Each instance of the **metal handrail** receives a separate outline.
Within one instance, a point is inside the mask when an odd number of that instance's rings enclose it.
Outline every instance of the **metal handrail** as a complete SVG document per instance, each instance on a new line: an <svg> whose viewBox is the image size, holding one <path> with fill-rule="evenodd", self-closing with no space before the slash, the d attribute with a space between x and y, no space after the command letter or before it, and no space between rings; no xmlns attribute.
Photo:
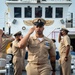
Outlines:
<svg viewBox="0 0 75 75"><path fill-rule="evenodd" d="M39 1L37 0L5 0L8 1ZM39 0L42 1L73 1L71 0Z"/></svg>

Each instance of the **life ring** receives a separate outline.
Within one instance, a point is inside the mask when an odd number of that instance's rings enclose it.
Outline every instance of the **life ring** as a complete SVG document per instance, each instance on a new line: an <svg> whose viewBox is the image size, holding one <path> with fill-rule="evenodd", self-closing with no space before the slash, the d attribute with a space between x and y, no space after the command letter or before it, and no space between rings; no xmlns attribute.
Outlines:
<svg viewBox="0 0 75 75"><path fill-rule="evenodd" d="M27 28L24 26L23 25L22 30L25 30Z"/></svg>

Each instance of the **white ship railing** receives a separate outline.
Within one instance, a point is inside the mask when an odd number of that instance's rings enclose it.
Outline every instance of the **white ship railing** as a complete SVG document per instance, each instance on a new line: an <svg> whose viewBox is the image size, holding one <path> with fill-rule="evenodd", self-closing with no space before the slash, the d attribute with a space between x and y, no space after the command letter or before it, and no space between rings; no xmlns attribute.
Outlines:
<svg viewBox="0 0 75 75"><path fill-rule="evenodd" d="M72 5L72 0L6 0L6 4L15 3L54 3L52 4L61 3L65 3L70 5L71 3Z"/></svg>
<svg viewBox="0 0 75 75"><path fill-rule="evenodd" d="M6 0L7 3L37 3L37 0Z"/></svg>
<svg viewBox="0 0 75 75"><path fill-rule="evenodd" d="M37 1L35 2L39 1L41 2L45 1L43 2L47 1L45 2L56 1L73 1L71 0L5 0L8 1L20 1L31 2L35 1L33 2Z"/></svg>
<svg viewBox="0 0 75 75"><path fill-rule="evenodd" d="M36 0L5 0L8 1L38 1Z"/></svg>

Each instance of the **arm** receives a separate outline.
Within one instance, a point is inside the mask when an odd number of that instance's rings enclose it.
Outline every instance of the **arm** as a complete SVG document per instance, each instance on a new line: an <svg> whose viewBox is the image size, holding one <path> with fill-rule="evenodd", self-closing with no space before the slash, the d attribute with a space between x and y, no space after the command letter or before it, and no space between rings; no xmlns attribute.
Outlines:
<svg viewBox="0 0 75 75"><path fill-rule="evenodd" d="M52 71L55 72L56 65L55 61L56 63L56 55L53 45L52 41L51 43L51 47L49 55L50 53L50 60L52 68ZM54 75L54 74L53 73L53 75Z"/></svg>
<svg viewBox="0 0 75 75"><path fill-rule="evenodd" d="M70 49L70 45L67 45L66 48L66 56L64 57L68 57L68 56Z"/></svg>
<svg viewBox="0 0 75 75"><path fill-rule="evenodd" d="M56 56L51 56L50 59L51 64L52 68L52 75L55 75L56 69Z"/></svg>
<svg viewBox="0 0 75 75"><path fill-rule="evenodd" d="M69 60L68 59L68 57L70 50L70 41L69 37L64 37L64 38L66 49L65 61Z"/></svg>
<svg viewBox="0 0 75 75"><path fill-rule="evenodd" d="M0 28L0 50L1 48L2 38L3 32Z"/></svg>
<svg viewBox="0 0 75 75"><path fill-rule="evenodd" d="M27 35L18 43L20 49L21 48L26 47L28 40L30 36L34 31L35 28L33 26L29 31Z"/></svg>
<svg viewBox="0 0 75 75"><path fill-rule="evenodd" d="M1 49L2 37L0 34L0 49Z"/></svg>
<svg viewBox="0 0 75 75"><path fill-rule="evenodd" d="M14 41L14 38L12 37L10 37L6 39L10 42Z"/></svg>
<svg viewBox="0 0 75 75"><path fill-rule="evenodd" d="M61 38L61 32L59 34L58 41L60 44Z"/></svg>
<svg viewBox="0 0 75 75"><path fill-rule="evenodd" d="M68 55L70 50L70 46L68 45L67 44L66 50L66 54L64 60L67 61L68 61Z"/></svg>
<svg viewBox="0 0 75 75"><path fill-rule="evenodd" d="M56 61L56 57L54 56L53 55L50 59L51 64L52 68L52 71L55 72L56 64L55 59Z"/></svg>
<svg viewBox="0 0 75 75"><path fill-rule="evenodd" d="M55 72L56 65L55 60L56 62L56 57L54 56L53 55L50 59L51 64L52 68L52 71Z"/></svg>

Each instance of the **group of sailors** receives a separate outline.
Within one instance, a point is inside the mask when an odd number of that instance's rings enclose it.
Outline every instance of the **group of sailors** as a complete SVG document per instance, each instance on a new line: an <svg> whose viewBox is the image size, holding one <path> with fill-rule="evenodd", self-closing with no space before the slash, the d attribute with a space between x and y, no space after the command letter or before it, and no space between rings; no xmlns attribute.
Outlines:
<svg viewBox="0 0 75 75"><path fill-rule="evenodd" d="M33 22L34 26L30 28L30 29L27 34L23 37L22 34L22 32L20 31L14 34L14 36L15 38L7 36L0 28L0 58L6 58L6 56L8 54L12 54L13 56L12 62L14 67L14 75L22 75L22 70L23 70L27 69L26 70L27 75L54 75L56 74L56 55L55 51L56 47L54 45L53 41L55 42L54 40L46 37L43 33L44 29L44 24L45 26L46 22L44 19L40 18L37 19L37 20ZM62 68L62 75L71 75L71 62L70 47L70 39L68 35L68 31L69 32L66 28L62 28L60 31L58 38L58 40L60 44L59 50L60 58L60 64ZM26 46L27 47L28 55L28 63L25 68L24 62L26 50ZM7 54L6 53L6 48L8 43L10 43L10 47L7 51ZM35 34L34 35L30 35L34 32L35 30ZM50 62L48 58L48 57L50 54Z"/></svg>

